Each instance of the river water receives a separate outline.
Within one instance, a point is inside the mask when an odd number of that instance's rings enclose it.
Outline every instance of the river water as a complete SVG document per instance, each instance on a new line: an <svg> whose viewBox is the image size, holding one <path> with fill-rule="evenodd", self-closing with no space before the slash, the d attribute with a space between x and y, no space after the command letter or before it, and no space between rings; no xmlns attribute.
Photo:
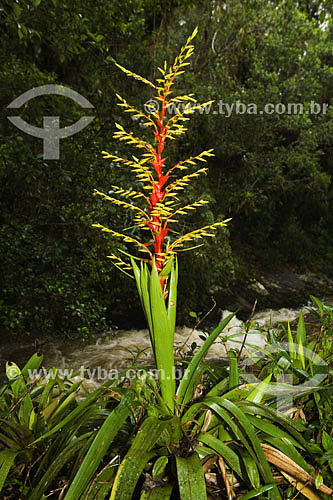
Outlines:
<svg viewBox="0 0 333 500"><path fill-rule="evenodd" d="M62 370L69 369L77 370L84 366L94 378L99 378L103 370L124 370L133 365L153 366L148 330L132 330L106 333L93 341L83 342L79 340L49 339L38 342L23 341L19 343L11 341L3 343L0 348L1 376L4 377L4 361L9 360L14 361L21 367L34 352L41 351L44 356L44 366L48 368L56 367ZM304 307L297 309L282 308L278 310L257 312L252 319L258 326L248 334L246 341L248 350L251 344L263 347L266 341L265 336L257 327L269 325L271 320L274 325L280 322L293 321L297 319L301 311L308 312ZM244 337L244 327L242 322L235 316L209 351L206 359L217 361L225 359L227 350L233 347L240 347ZM175 358L180 358L189 351L194 342L197 346L202 345L204 332L198 330L193 330L187 327L177 327L175 335ZM229 311L223 311L223 317L229 314Z"/></svg>

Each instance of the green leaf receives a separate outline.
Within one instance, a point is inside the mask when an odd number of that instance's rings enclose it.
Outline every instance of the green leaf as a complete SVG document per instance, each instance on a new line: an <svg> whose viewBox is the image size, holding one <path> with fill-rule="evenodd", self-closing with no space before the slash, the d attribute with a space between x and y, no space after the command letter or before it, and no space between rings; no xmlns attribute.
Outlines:
<svg viewBox="0 0 333 500"><path fill-rule="evenodd" d="M140 279L140 289L142 294L142 298L143 308L145 314L149 329L152 346L155 356L155 352L154 345L155 345L154 332L151 313L151 309L149 291L149 285L150 277L147 265L142 263L141 262Z"/></svg>
<svg viewBox="0 0 333 500"><path fill-rule="evenodd" d="M307 449L308 444L305 440L300 434L304 429L303 425L289 418L284 417L279 414L274 409L267 407L269 406L258 405L254 403L246 401L242 401L239 403L241 408L245 414L258 415L263 416L275 423L280 425L286 429L298 441Z"/></svg>
<svg viewBox="0 0 333 500"><path fill-rule="evenodd" d="M331 436L325 431L323 431L322 438L322 444L325 450L326 451L332 448L333 450L333 440Z"/></svg>
<svg viewBox="0 0 333 500"><path fill-rule="evenodd" d="M110 463L99 472L96 476L92 484L93 485L89 485L88 490L86 494L85 500L105 500L106 497L111 487L112 480L116 472L116 464Z"/></svg>
<svg viewBox="0 0 333 500"><path fill-rule="evenodd" d="M257 465L255 461L246 450L240 450L240 454L242 458L247 474L248 477L253 488L257 490L260 486L260 477Z"/></svg>
<svg viewBox="0 0 333 500"><path fill-rule="evenodd" d="M223 393L228 387L228 378L225 378L213 386L213 388L208 392L206 396L208 397L217 396L220 394L218 393Z"/></svg>
<svg viewBox="0 0 333 500"><path fill-rule="evenodd" d="M77 500L83 492L94 474L107 451L110 445L120 429L132 412L133 398L132 394L130 393L124 396L119 404L107 418L98 432L87 453L66 495L64 500Z"/></svg>
<svg viewBox="0 0 333 500"><path fill-rule="evenodd" d="M166 467L168 463L168 457L166 456L160 456L155 462L153 467L152 476L154 480L157 479L159 479L162 474L163 474Z"/></svg>
<svg viewBox="0 0 333 500"><path fill-rule="evenodd" d="M35 353L28 361L23 368L21 372L24 377L28 377L31 378L35 373L36 375L36 370L38 370L43 360L43 355L39 353Z"/></svg>
<svg viewBox="0 0 333 500"><path fill-rule="evenodd" d="M88 440L92 433L89 432L71 441L53 460L41 479L38 483L33 489L31 496L30 495L29 500L39 500L43 497L45 492L50 485L52 483L59 472L82 448L83 446L87 446L89 442Z"/></svg>
<svg viewBox="0 0 333 500"><path fill-rule="evenodd" d="M234 314L230 314L216 327L203 344L196 355L193 358L189 364L178 387L177 396L178 396L177 401L180 404L186 404L193 396L194 391L196 383L196 371L199 365L211 346L223 330L234 316Z"/></svg>
<svg viewBox="0 0 333 500"><path fill-rule="evenodd" d="M170 273L174 266L174 255L171 255L171 256L160 272L161 273L159 273L161 277L167 277Z"/></svg>
<svg viewBox="0 0 333 500"><path fill-rule="evenodd" d="M175 383L174 370L174 356L173 352L174 336L174 331L171 330L165 305L163 294L161 287L160 280L155 263L153 263L150 280L150 297L151 313L155 342L154 349L160 384L162 397L171 413L174 411Z"/></svg>
<svg viewBox="0 0 333 500"><path fill-rule="evenodd" d="M229 388L231 389L239 385L239 381L238 362L237 357L233 351L229 351L228 353L229 363Z"/></svg>
<svg viewBox="0 0 333 500"><path fill-rule="evenodd" d="M176 320L177 294L178 274L178 262L176 257L174 264L171 269L170 280L169 285L168 308L167 310L169 325L171 332L175 332ZM173 333L172 334L174 337Z"/></svg>
<svg viewBox="0 0 333 500"><path fill-rule="evenodd" d="M177 473L180 496L181 500L203 500L207 499L205 479L201 462L197 453L195 452L192 456L184 458L176 456Z"/></svg>
<svg viewBox="0 0 333 500"><path fill-rule="evenodd" d="M160 437L163 432L168 426L168 421L164 421L160 420L155 417L148 417L143 423L135 437L131 446L125 457L121 463L118 469L111 493L110 500L127 500L131 499L139 477L143 469L151 456L151 450Z"/></svg>
<svg viewBox="0 0 333 500"><path fill-rule="evenodd" d="M268 491L272 490L275 486L275 484L267 484L269 485L265 485L257 489L253 490L250 491L241 497L240 498L239 500L248 500L252 498L256 497Z"/></svg>
<svg viewBox="0 0 333 500"><path fill-rule="evenodd" d="M61 401L59 405L51 415L48 421L49 425L53 425L57 419L59 421L62 416L66 411L71 404L76 401L76 398L77 394L74 390L74 392L70 391L71 392L67 393L65 398ZM72 385L77 387L75 390L80 386L82 382L81 381Z"/></svg>
<svg viewBox="0 0 333 500"><path fill-rule="evenodd" d="M198 441L204 443L212 449L211 453L216 453L222 456L223 458L233 470L241 478L243 478L243 474L241 468L240 461L238 456L229 445L227 445L215 437L206 432L207 433L201 433L198 438Z"/></svg>
<svg viewBox="0 0 333 500"><path fill-rule="evenodd" d="M170 483L169 483L164 486L157 486L152 489L153 490L147 491L143 491L140 500L169 500L171 497L172 492L174 484Z"/></svg>
<svg viewBox="0 0 333 500"><path fill-rule="evenodd" d="M298 358L300 361L303 369L304 371L306 367L305 365L305 361L304 350L303 345L304 345L302 340L300 337L298 344Z"/></svg>
<svg viewBox="0 0 333 500"><path fill-rule="evenodd" d="M8 450L4 450L0 451L0 492L1 492L8 474L14 462L15 458L18 453L18 451Z"/></svg>
<svg viewBox="0 0 333 500"><path fill-rule="evenodd" d="M288 330L287 328L288 336L288 341L289 355L291 360L295 360L296 358L296 351L295 346L293 340L292 334L289 321L288 322Z"/></svg>
<svg viewBox="0 0 333 500"><path fill-rule="evenodd" d="M11 387L14 395L19 398L23 398L19 406L18 416L21 423L27 426L29 425L30 416L33 406L30 394L27 389L27 387L23 376L18 366L13 362L6 362L6 374L10 382Z"/></svg>
<svg viewBox="0 0 333 500"><path fill-rule="evenodd" d="M289 434L272 423L263 418L258 417L255 415L247 414L248 418L254 426L272 437L281 439L285 438L291 441L294 446L298 446L302 449L304 449L302 445L295 439Z"/></svg>
<svg viewBox="0 0 333 500"><path fill-rule="evenodd" d="M269 387L272 374L270 374L261 382L254 388L246 398L247 401L256 402L254 403L260 404L262 400L268 387Z"/></svg>
<svg viewBox="0 0 333 500"><path fill-rule="evenodd" d="M324 312L323 305L321 301L317 298L311 295L310 294L310 298L312 301L318 308L320 312L320 315L323 316Z"/></svg>
<svg viewBox="0 0 333 500"><path fill-rule="evenodd" d="M19 18L21 13L21 9L19 5L15 2L12 5L13 11L16 18Z"/></svg>
<svg viewBox="0 0 333 500"><path fill-rule="evenodd" d="M232 414L234 418L238 420L239 424L250 441L256 454L258 461L259 469L260 467L264 480L269 483L274 482L271 470L261 447L260 442L254 431L252 425L249 421L246 416L235 404L230 401L219 398L220 402L219 404ZM277 486L272 493L274 498L281 500L281 496L277 488Z"/></svg>
<svg viewBox="0 0 333 500"><path fill-rule="evenodd" d="M141 284L141 273L132 256L131 258L131 263L137 287L137 288L142 306L143 308L143 302Z"/></svg>
<svg viewBox="0 0 333 500"><path fill-rule="evenodd" d="M301 311L299 318L297 329L296 338L296 344L301 344L304 346L306 343L306 331L303 313Z"/></svg>
<svg viewBox="0 0 333 500"><path fill-rule="evenodd" d="M78 418L86 409L92 402L97 400L101 394L105 391L105 387L112 385L113 381L110 380L105 383L98 389L91 393L82 401L79 404L76 408L55 426L47 432L41 436L32 443L30 444L35 444L48 437L49 437L68 424L72 421Z"/></svg>

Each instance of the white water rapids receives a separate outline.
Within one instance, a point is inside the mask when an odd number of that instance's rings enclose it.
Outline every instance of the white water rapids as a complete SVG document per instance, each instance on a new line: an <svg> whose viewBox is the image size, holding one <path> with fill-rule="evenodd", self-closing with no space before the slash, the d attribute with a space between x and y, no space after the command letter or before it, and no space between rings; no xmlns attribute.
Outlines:
<svg viewBox="0 0 333 500"><path fill-rule="evenodd" d="M47 345L47 356L45 361L48 367L53 366L62 369L70 368L76 370L83 366L93 371L98 368L108 370L113 369L122 370L134 365L153 365L148 330L131 330L129 331L118 331L116 335L104 336L93 343L84 343L77 341L68 341L60 343L51 343ZM234 317L210 349L206 358L207 360L211 359L218 360L226 357L226 351L235 347L240 348L244 338L245 328L242 321ZM189 351L193 342L200 346L203 342L203 332L186 327L177 327L175 334L175 352L176 358ZM302 309L291 309L283 308L275 311L265 311L254 314L253 321L257 327L270 325L271 318L273 325L279 322L293 321L297 319ZM251 329L247 335L245 347L249 349L251 344L263 347L266 342L265 334L256 329ZM223 311L223 319L228 315L230 311Z"/></svg>

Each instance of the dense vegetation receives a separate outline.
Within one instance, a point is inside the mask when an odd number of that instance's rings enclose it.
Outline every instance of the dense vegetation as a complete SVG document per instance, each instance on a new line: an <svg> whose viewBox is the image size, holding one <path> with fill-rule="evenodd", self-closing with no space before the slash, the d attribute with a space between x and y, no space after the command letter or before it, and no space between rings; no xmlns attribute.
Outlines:
<svg viewBox="0 0 333 500"><path fill-rule="evenodd" d="M228 500L271 499L327 500L332 497L333 478L332 393L332 357L333 309L313 298L312 320L315 324L312 335L307 331L302 315L296 328L284 327L262 329L268 340L267 349L245 354L247 363L240 363L243 354L229 351L230 367L200 362L189 379L193 392L189 391L183 405L176 401L177 412L172 418L162 417L157 382L150 370L141 368L136 377L124 371L117 380L108 380L88 394L83 380L70 379L57 369L37 377L43 356L35 354L21 371L13 362L7 364L7 381L0 389L1 430L0 435L0 495L9 500L40 500L46 498L72 500L163 500ZM192 351L177 366L184 371L195 359ZM256 326L251 320L243 326L249 337ZM211 342L212 332L205 342Z"/></svg>
<svg viewBox="0 0 333 500"><path fill-rule="evenodd" d="M95 122L71 140L62 140L60 161L45 161L34 138L21 136L4 121L2 231L4 293L0 310L7 332L77 332L86 335L137 309L133 287L111 272L104 255L109 254L117 268L133 276L149 330L153 359L138 367L135 353L133 365L89 389L83 379L83 368L76 373L55 369L45 370L41 353L34 354L21 369L12 359L6 363L6 379L0 388L0 496L9 500L106 500L251 500L327 500L333 496L332 365L333 308L311 295L310 331L301 312L297 325L283 324L261 328L251 317L241 326L241 337L232 333L233 313L226 313L216 327L200 332L201 345L184 343L175 359L174 344L178 290L178 260L181 271L180 321L189 309L205 307L210 292L227 288L234 279L243 279L257 267L295 266L320 270L331 256L331 187L329 147L332 110L328 105L331 75L332 26L328 2L190 2L149 2L144 0L100 6L93 3L33 0L27 4L18 0L0 9L4 29L3 80L7 101L28 88L58 82L77 89L94 104ZM61 125L69 124L83 113L67 99L44 96L21 109L22 116L40 126L43 116L61 116ZM200 101L215 100L197 107L194 130L183 139L188 108L167 118L169 104L193 103L193 90ZM188 183L206 171L197 164L211 158L210 140L217 144L209 175L197 186ZM216 363L204 359L214 342L221 342L227 355ZM205 247L195 244L199 238L213 237L230 222L229 215L234 215L229 232L222 231ZM280 113L288 104L304 106L304 113ZM117 96L126 118L119 115L112 96L119 89L124 97ZM135 244L144 257L127 253L127 243ZM196 53L192 43L198 31L196 24L202 27ZM125 81L114 72L115 66L133 79ZM140 151L128 161L128 146L134 146ZM159 99L159 109L151 114L152 98ZM147 239L137 240L137 231L146 229ZM136 90L139 83L146 84L152 93ZM192 252L178 259L189 241ZM274 114L262 110L266 104L277 107ZM108 150L103 163L97 150ZM157 63L170 55L174 62ZM122 165L136 175L131 179ZM199 215L188 217L197 208ZM229 114L231 103L237 110ZM103 230L101 236L92 227Z"/></svg>
<svg viewBox="0 0 333 500"><path fill-rule="evenodd" d="M140 0L104 2L73 0L20 0L15 2L4 0L0 12L0 63L2 159L0 172L1 212L2 296L0 304L1 321L7 331L40 333L77 332L85 334L121 320L125 310L137 310L133 284L113 270L105 256L113 252L116 244L90 227L93 222L112 223L112 227L131 226L131 220L123 220L123 213L91 197L94 187L106 192L112 184L132 186L133 180L127 173L101 157L102 150L123 152L112 139L115 120L134 130L136 124L120 115L114 95L118 91L134 104L141 104L150 98L149 92L119 73L112 59L148 78L156 78L156 67L174 54L195 26L199 27L195 59L180 84L184 93L194 92L199 102L215 99L212 111L219 111L218 103L256 103L260 111L266 103L302 103L308 108L311 102L330 103L332 83L332 4L328 1L289 1L269 2L262 0L198 1ZM188 193L192 199L197 192L211 202L210 206L186 221L188 228L212 222L222 216L233 217L228 233L223 233L204 247L182 255L178 321L183 322L188 310L204 311L208 306L211 292L218 287L226 289L232 280L245 278L253 269L286 266L323 269L326 274L332 271L332 127L332 107L324 114L230 114L196 114L186 138L167 152L171 160L190 156L213 146L216 156L209 162L209 175ZM35 98L18 112L5 109L10 102L26 90L48 83L57 83L76 89L94 105L95 121L80 133L62 141L60 161L43 160L41 140L19 132L5 117L11 114L21 115L28 122L41 127L43 115L60 115L61 126L71 124L86 113L69 99L53 96Z"/></svg>

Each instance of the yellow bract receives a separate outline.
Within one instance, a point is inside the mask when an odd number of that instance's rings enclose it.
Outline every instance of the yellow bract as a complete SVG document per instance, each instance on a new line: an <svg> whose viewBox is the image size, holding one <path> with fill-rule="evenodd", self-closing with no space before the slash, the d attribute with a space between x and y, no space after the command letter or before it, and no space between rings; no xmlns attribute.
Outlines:
<svg viewBox="0 0 333 500"><path fill-rule="evenodd" d="M170 238L156 256L150 249L152 242L144 244L138 239L98 224L94 226L127 243L134 243L141 252L148 254L150 259L167 259L176 252L185 250L184 245L190 241L214 236L217 228L225 226L230 219L205 226L179 237L174 242L170 236L177 232L170 229L169 225L178 222L178 216L186 215L196 209L206 205L208 201L201 199L183 206L179 202L177 196L179 192L185 189L191 180L207 172L207 167L200 168L172 181L174 171L191 169L201 162L206 162L208 158L214 156L212 148L178 162L170 168L166 169L160 152L150 143L137 137L131 132L127 132L121 124L116 123L116 131L113 137L142 151L140 157L132 156L132 160L102 151L104 158L109 159L115 164L129 167L136 177L137 184L141 186L141 191L112 186L112 196L96 190L94 194L114 204L135 212L134 227L151 232L154 241L159 233L164 240L166 227ZM163 149L167 139L173 140L187 131L182 122L189 120L188 116L198 110L203 111L212 101L199 105L192 92L187 95L173 95L172 87L177 77L183 73L194 50L191 42L197 33L197 27L190 36L171 65L166 62L158 69L161 75L156 84L116 63L116 66L128 76L148 85L156 91L156 95L151 99L159 103L160 110L152 109L151 114L146 102L145 112L130 104L120 95L116 94L121 108L140 120L140 124L151 126ZM115 255L110 256L115 266L125 272L130 270L131 266ZM157 180L156 161L158 161L159 175ZM129 200L124 201L116 197L123 197ZM163 195L158 199L156 192ZM162 175L164 180L159 187ZM136 198L138 205L132 203ZM171 117L167 115L175 112Z"/></svg>

